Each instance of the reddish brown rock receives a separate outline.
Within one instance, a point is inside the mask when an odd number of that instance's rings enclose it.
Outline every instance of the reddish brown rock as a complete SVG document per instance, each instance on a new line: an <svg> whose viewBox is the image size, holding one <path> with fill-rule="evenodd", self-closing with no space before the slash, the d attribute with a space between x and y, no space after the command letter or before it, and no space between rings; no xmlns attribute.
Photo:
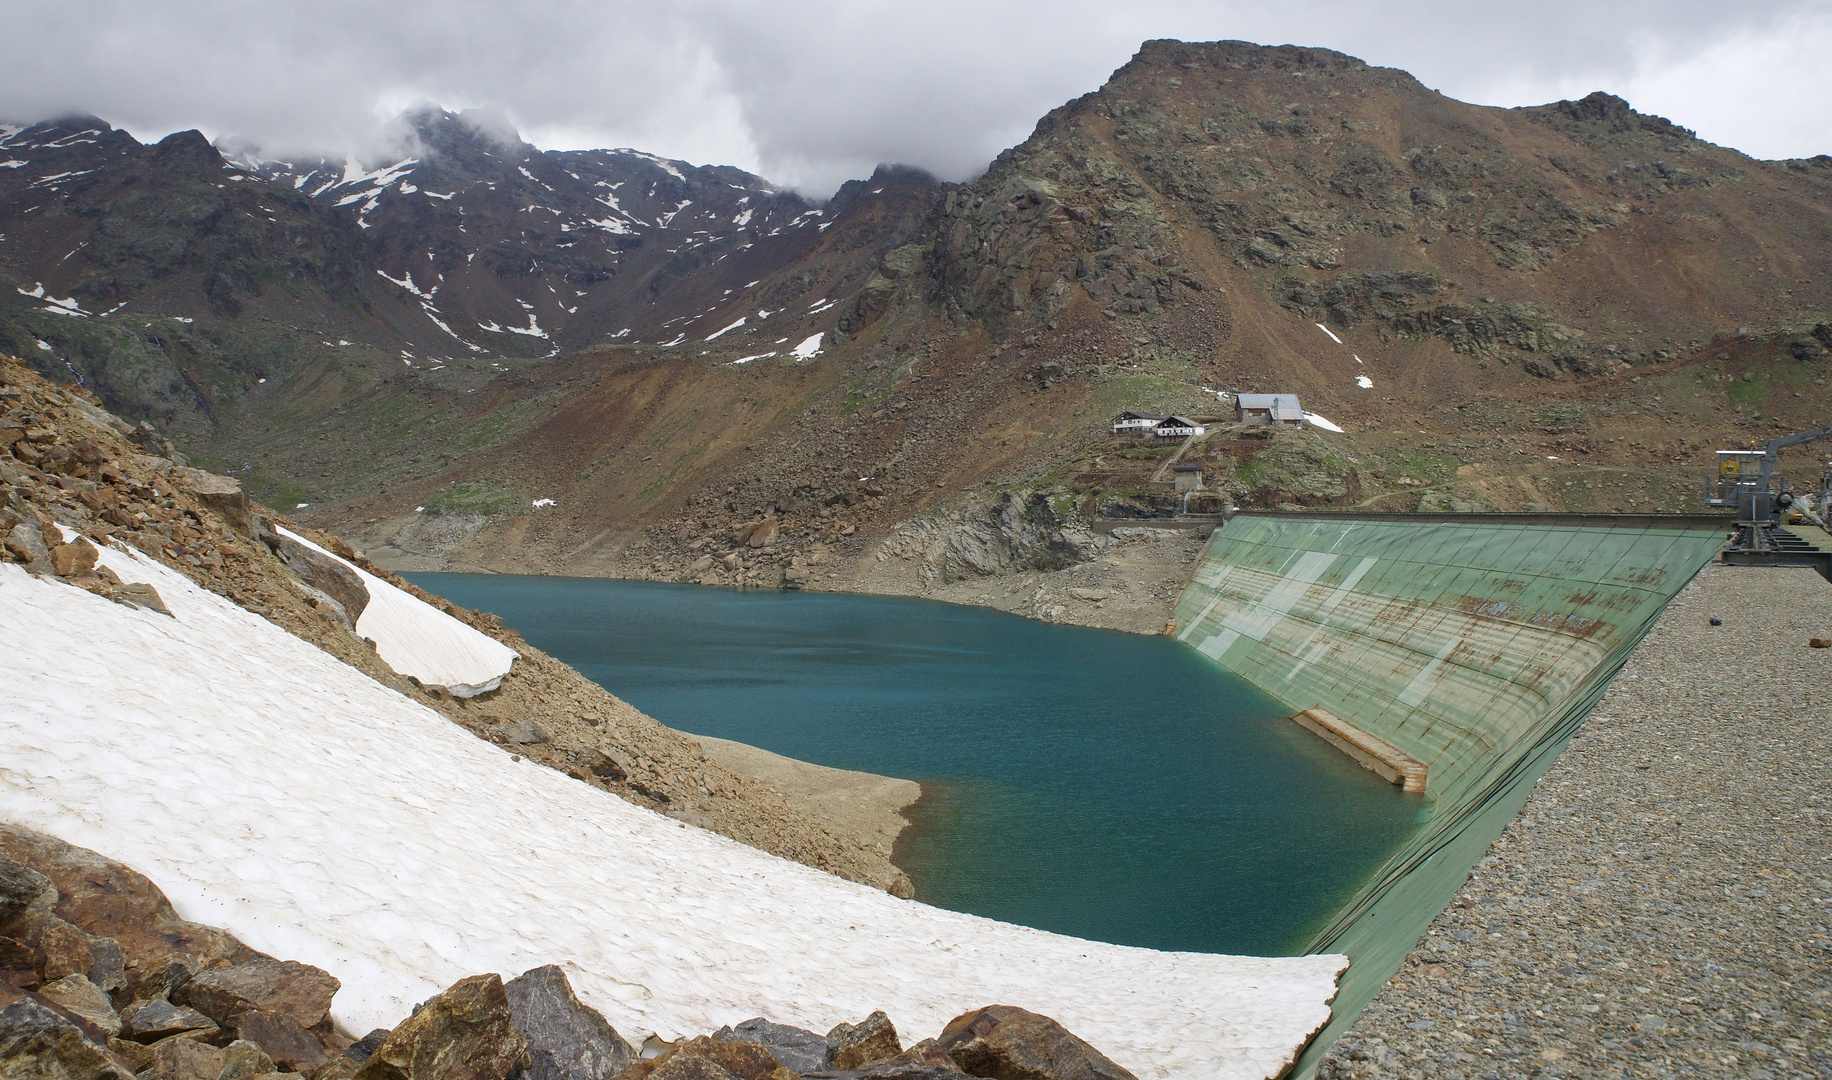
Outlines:
<svg viewBox="0 0 1832 1080"><path fill-rule="evenodd" d="M746 1042L720 1042L701 1036L682 1044L664 1055L647 1061L637 1061L616 1076L615 1080L797 1080L795 1073L789 1071L761 1044Z"/></svg>
<svg viewBox="0 0 1832 1080"><path fill-rule="evenodd" d="M397 1026L354 1075L354 1080L502 1080L523 1058L526 1043L514 1027L510 1008L500 975L490 974L467 977L451 986Z"/></svg>
<svg viewBox="0 0 1832 1080"><path fill-rule="evenodd" d="M75 541L51 547L49 553L53 569L60 577L74 577L89 573L95 566L100 552L85 538L79 536Z"/></svg>
<svg viewBox="0 0 1832 1080"><path fill-rule="evenodd" d="M894 1027L884 1012L877 1010L857 1025L844 1023L835 1026L828 1034L828 1041L832 1048L833 1068L840 1070L859 1070L902 1054L902 1047Z"/></svg>
<svg viewBox="0 0 1832 1080"><path fill-rule="evenodd" d="M145 877L88 849L76 847L50 836L14 826L0 825L0 856L24 865L48 879L54 891L46 893L41 902L61 919L90 935L112 939L111 953L124 960L126 1000L160 997L201 967L220 962L234 965L259 956L225 931L180 919L160 890ZM0 934L21 937L0 924Z"/></svg>
<svg viewBox="0 0 1832 1080"><path fill-rule="evenodd" d="M1137 1080L1131 1073L1112 1062L1053 1019L1013 1006L993 1005L958 1016L946 1026L936 1044L967 1073L996 1080Z"/></svg>
<svg viewBox="0 0 1832 1080"><path fill-rule="evenodd" d="M223 1050L197 1039L173 1036L153 1046L153 1061L149 1075L142 1080L217 1080L224 1070L226 1063Z"/></svg>
<svg viewBox="0 0 1832 1080"><path fill-rule="evenodd" d="M260 1011L284 1017L303 1030L323 1019L341 982L323 970L302 963L262 957L241 964L199 972L173 996L176 1004L189 1005L227 1027L245 1013Z"/></svg>
<svg viewBox="0 0 1832 1080"><path fill-rule="evenodd" d="M240 1013L228 1026L242 1040L258 1047L274 1062L293 1072L308 1072L324 1064L329 1056L319 1037L296 1023L287 1015L259 1010Z"/></svg>

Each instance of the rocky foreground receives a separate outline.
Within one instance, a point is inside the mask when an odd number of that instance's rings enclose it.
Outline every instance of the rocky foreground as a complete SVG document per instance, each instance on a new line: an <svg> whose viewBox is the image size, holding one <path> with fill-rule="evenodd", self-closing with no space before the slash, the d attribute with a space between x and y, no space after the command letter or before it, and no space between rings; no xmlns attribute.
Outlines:
<svg viewBox="0 0 1832 1080"><path fill-rule="evenodd" d="M799 1077L870 1080L940 1080L969 1076L1064 1080L1129 1080L1133 1076L1049 1018L1008 1006L990 1006L957 1016L939 1035L906 1048L882 1011L822 1035L757 1018L692 1039L632 1046L597 1012L577 1000L562 966L540 966L508 981L493 973L462 978L389 1028L354 1039L337 1028L328 1014L340 981L317 967L260 954L222 930L182 920L152 882L127 867L40 833L0 825L0 1077L45 1080L237 1080L265 1077L356 1080L794 1080Z"/></svg>
<svg viewBox="0 0 1832 1080"><path fill-rule="evenodd" d="M158 597L96 569L96 544L125 543L452 720L474 734L627 800L781 856L907 897L914 891L883 843L813 819L763 783L720 766L694 744L528 644L494 616L457 607L375 566L341 541L247 500L234 479L194 469L146 424L134 428L107 412L81 387L56 387L17 363L0 356L0 559L129 605L159 606ZM336 565L274 531L282 525L516 650L520 656L497 690L464 699L439 685L422 685L393 671L355 630L346 587ZM63 528L79 534L67 543Z"/></svg>

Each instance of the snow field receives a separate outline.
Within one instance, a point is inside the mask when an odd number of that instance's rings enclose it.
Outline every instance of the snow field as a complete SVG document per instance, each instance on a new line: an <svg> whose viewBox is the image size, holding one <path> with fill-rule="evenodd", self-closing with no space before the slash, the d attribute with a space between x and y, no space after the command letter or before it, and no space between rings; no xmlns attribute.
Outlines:
<svg viewBox="0 0 1832 1080"><path fill-rule="evenodd" d="M756 1015L821 1031L883 1007L908 1041L934 1034L958 1012L997 1001L1050 1014L1141 1077L1272 1077L1327 1018L1342 956L1267 959L1159 952L1087 942L905 902L676 822L507 753L138 553L107 549L102 561L125 580L153 583L176 618L134 609L0 564L0 644L14 673L0 707L0 817L96 850L148 874L186 918L226 928L262 951L323 966L344 981L332 1013L348 1031L394 1025L418 1002L464 975L562 962L579 994L628 1037L694 1035Z"/></svg>
<svg viewBox="0 0 1832 1080"><path fill-rule="evenodd" d="M496 688L519 656L518 652L281 526L276 531L343 565L360 577L371 599L354 624L358 634L376 642L377 654L396 672L418 678L422 683L444 685L458 696L467 697Z"/></svg>

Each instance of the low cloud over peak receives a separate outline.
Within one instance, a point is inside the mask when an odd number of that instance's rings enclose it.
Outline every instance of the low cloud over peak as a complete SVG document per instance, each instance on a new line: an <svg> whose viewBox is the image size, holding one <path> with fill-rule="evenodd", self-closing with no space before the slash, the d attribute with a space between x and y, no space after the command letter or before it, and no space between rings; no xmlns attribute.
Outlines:
<svg viewBox="0 0 1832 1080"><path fill-rule="evenodd" d="M507 8L478 0L383 6L340 1L231 6L200 0L29 5L5 0L12 56L0 75L0 115L26 121L69 112L95 113L148 139L193 126L273 155L324 153L374 158L399 149L395 116L434 101L501 141L519 137L547 149L632 146L676 159L739 166L820 198L883 161L911 162L950 180L975 176L998 151L1023 139L1043 112L1098 86L1148 38L1236 39L1324 46L1407 71L1452 97L1496 105L1533 104L1605 90L1757 157L1803 156L1832 150L1832 75L1819 59L1832 50L1832 11L1812 0L1764 0L1732 6L1698 0L1470 5L1433 0L1377 5L1321 0L1284 4L1146 2L1120 7L1074 0L1045 9L1009 4L863 5L821 0L774 4L647 5L556 0Z"/></svg>

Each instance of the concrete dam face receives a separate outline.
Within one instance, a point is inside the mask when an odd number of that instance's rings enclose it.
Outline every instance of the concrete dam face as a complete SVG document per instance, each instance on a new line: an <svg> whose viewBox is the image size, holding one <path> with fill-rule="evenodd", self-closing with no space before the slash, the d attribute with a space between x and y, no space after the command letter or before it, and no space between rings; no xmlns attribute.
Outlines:
<svg viewBox="0 0 1832 1080"><path fill-rule="evenodd" d="M1712 517L1444 516L1241 513L1215 533L1177 607L1177 637L1290 707L1297 721L1420 798L1421 827L1310 943L1309 952L1341 952L1351 956L1329 1024L1300 1059L1293 1074L1308 1076L1332 1041L1353 1023L1514 815L1665 606L1722 547L1727 523Z"/></svg>

